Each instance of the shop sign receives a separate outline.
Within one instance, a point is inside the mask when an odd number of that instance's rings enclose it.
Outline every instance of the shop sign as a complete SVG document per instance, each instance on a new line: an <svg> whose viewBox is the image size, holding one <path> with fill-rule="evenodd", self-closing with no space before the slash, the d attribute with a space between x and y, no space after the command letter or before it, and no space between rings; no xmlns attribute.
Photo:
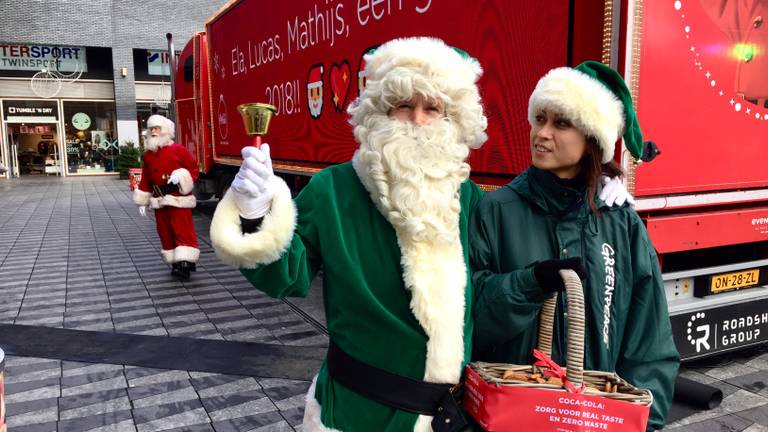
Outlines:
<svg viewBox="0 0 768 432"><path fill-rule="evenodd" d="M6 44L0 43L0 70L37 71L45 69L63 72L87 71L86 51L85 47L75 46L34 45L22 44Z"/></svg>
<svg viewBox="0 0 768 432"><path fill-rule="evenodd" d="M56 102L38 101L34 102L26 101L13 101L7 100L3 102L3 116L6 121L12 123L21 123L25 122L30 123L54 122L58 121L58 110Z"/></svg>
<svg viewBox="0 0 768 432"><path fill-rule="evenodd" d="M148 75L159 75L170 76L170 64L168 51L156 50L147 50Z"/></svg>
<svg viewBox="0 0 768 432"><path fill-rule="evenodd" d="M715 353L765 342L768 338L768 299L761 299L694 312L677 315L671 317L672 330L676 345L682 359L689 359L711 355Z"/></svg>

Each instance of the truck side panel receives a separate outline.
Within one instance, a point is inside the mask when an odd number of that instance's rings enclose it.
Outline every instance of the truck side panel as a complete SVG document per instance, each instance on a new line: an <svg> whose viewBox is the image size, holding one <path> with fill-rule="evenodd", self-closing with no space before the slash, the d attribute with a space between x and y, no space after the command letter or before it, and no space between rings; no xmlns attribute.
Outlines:
<svg viewBox="0 0 768 432"><path fill-rule="evenodd" d="M768 25L755 26L754 20L760 17L768 19L768 6L758 1L706 1L672 2L645 1L644 6L644 26L641 41L637 108L645 139L655 141L663 153L651 163L641 165L636 171L635 196L645 196L767 187L768 177L765 162L768 155L768 66ZM750 83L747 79L762 80Z"/></svg>
<svg viewBox="0 0 768 432"><path fill-rule="evenodd" d="M207 28L210 51L214 149L216 161L236 163L241 148L247 141L236 105L248 102L264 102L274 104L278 110L266 139L271 145L273 155L277 160L300 162L339 163L350 159L356 147L347 119L346 108L358 95L364 80L360 73L364 66L362 57L367 51L392 38L427 34L438 37L476 57L484 67L485 74L480 83L489 119L489 142L480 150L473 153L470 161L475 172L509 176L524 169L530 162L526 106L528 97L539 77L549 69L568 62L569 1L565 0L548 0L530 2L483 1L479 2L419 0L386 1L340 0L328 2L268 2L261 0L241 0L208 21ZM595 16L599 26L602 16Z"/></svg>

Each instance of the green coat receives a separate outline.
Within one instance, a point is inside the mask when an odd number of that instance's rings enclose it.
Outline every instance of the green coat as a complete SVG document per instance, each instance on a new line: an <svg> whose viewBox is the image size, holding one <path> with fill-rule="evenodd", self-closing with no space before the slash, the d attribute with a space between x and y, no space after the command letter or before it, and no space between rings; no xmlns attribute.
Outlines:
<svg viewBox="0 0 768 432"><path fill-rule="evenodd" d="M507 185L487 195L471 218L470 255L476 299L475 309L474 359L519 364L531 364L537 341L538 313L544 296L534 276L532 265L543 260L582 256L588 271L588 277L584 284L586 326L584 366L586 370L614 371L634 385L651 390L654 397L648 429L658 429L663 425L672 400L675 379L679 364L679 355L674 345L658 260L641 219L629 206L608 208L598 200L602 215L596 217L585 204L572 206L576 199L583 199L583 193L563 186L549 173L531 167ZM563 366L566 341L563 314L565 302L561 295L556 318L552 358Z"/></svg>
<svg viewBox="0 0 768 432"><path fill-rule="evenodd" d="M420 380L424 378L427 336L410 307L411 293L404 285L400 251L393 227L377 209L349 162L326 169L315 175L295 200L298 217L295 231L287 251L275 263L241 271L254 286L274 297L305 296L316 273L323 267L324 304L330 338L342 349L352 356L369 364L401 375ZM325 426L345 431L399 431L413 430L417 415L397 410L364 398L336 383L330 378L324 362L318 375L315 397L322 407L321 419ZM466 244L469 210L480 202L483 192L473 183L467 180L461 187L460 234L465 266L469 263ZM465 336L472 333L471 308L472 292L467 269L464 314L451 319L463 319ZM471 352L471 338L465 337L462 367L469 359Z"/></svg>

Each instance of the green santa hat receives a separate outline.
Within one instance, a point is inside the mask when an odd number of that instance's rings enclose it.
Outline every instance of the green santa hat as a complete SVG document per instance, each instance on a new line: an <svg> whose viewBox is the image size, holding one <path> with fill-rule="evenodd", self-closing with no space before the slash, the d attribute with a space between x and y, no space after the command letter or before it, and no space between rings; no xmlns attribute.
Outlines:
<svg viewBox="0 0 768 432"><path fill-rule="evenodd" d="M536 114L543 109L556 112L566 117L587 136L595 138L602 151L602 163L606 163L613 159L616 142L623 136L625 145L635 159L639 159L642 152L642 134L632 102L630 91L621 75L613 69L601 63L593 61L587 61L573 68L562 67L551 70L539 80L529 100L528 117L530 124L534 126Z"/></svg>

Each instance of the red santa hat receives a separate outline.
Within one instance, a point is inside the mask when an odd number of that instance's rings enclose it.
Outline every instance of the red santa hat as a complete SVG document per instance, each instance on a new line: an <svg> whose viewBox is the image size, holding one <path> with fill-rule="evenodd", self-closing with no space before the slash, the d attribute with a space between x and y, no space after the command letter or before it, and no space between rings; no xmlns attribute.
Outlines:
<svg viewBox="0 0 768 432"><path fill-rule="evenodd" d="M176 137L175 136L175 126L174 122L167 118L158 114L151 115L147 121L147 129L154 127L161 127L161 133L168 135L172 138Z"/></svg>
<svg viewBox="0 0 768 432"><path fill-rule="evenodd" d="M311 89L322 86L322 81L323 65L318 65L310 69L308 78L307 87Z"/></svg>

